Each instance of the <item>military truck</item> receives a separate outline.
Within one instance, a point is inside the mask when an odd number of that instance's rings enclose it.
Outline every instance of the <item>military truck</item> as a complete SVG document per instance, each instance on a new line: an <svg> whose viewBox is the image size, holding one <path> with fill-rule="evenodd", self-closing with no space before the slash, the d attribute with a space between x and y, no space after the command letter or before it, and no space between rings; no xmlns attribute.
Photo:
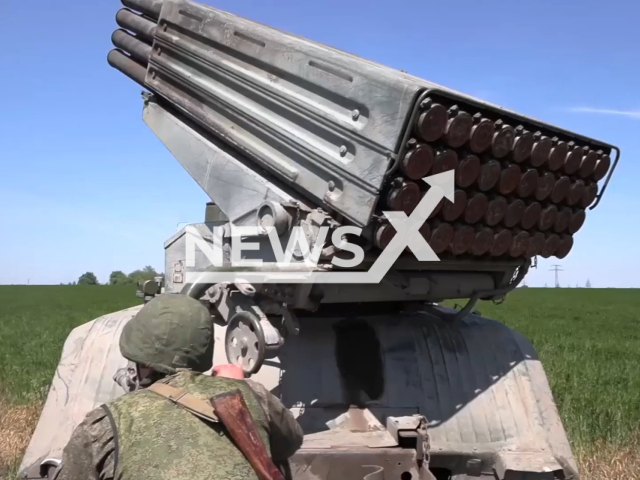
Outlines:
<svg viewBox="0 0 640 480"><path fill-rule="evenodd" d="M290 462L290 477L296 480L363 479L578 479L577 467L542 366L531 344L519 333L475 311L478 299L500 301L518 286L537 258L566 258L587 215L599 203L621 154L613 145L573 133L359 57L189 0L123 0L107 62L143 87L143 120L210 198L203 223L187 226L165 241L165 280L143 284L140 294L146 301L157 295L189 294L209 307L215 323L215 364L234 363L277 395L294 413L306 433L304 444ZM132 376L118 350L119 332L140 306L101 317L74 330L68 338L41 417L22 464L25 478L42 478L57 464L73 429L90 410L126 392ZM453 309L441 306L446 299L465 305Z"/></svg>

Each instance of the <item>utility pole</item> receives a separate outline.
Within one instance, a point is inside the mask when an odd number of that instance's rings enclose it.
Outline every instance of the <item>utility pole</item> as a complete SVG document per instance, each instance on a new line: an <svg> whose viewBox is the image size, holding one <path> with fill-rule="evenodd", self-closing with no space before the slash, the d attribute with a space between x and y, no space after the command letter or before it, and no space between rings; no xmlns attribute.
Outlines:
<svg viewBox="0 0 640 480"><path fill-rule="evenodd" d="M549 270L555 272L555 286L556 288L560 288L559 277L559 272L564 271L561 267L561 265L552 265L552 268Z"/></svg>

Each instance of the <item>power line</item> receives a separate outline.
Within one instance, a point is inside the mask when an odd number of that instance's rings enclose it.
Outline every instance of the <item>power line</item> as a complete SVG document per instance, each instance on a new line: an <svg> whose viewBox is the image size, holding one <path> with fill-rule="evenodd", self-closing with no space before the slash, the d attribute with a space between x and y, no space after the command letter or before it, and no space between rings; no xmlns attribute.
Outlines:
<svg viewBox="0 0 640 480"><path fill-rule="evenodd" d="M558 288L560 287L559 278L559 272L564 271L561 266L562 265L552 265L552 268L549 270L555 272L555 287Z"/></svg>

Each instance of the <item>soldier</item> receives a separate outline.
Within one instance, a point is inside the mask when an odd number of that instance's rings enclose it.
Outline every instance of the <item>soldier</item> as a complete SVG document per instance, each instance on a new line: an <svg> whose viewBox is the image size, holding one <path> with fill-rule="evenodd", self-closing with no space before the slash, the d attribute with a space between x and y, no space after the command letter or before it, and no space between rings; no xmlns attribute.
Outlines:
<svg viewBox="0 0 640 480"><path fill-rule="evenodd" d="M244 379L231 366L214 368L214 376L200 374L211 368L213 353L213 326L210 313L199 301L183 295L166 294L150 300L124 328L120 340L120 349L123 356L137 365L138 383L135 390L90 412L74 432L64 451L57 478L62 480L151 479L170 480L257 479L250 464L228 436L221 424L207 421L191 411L176 404L156 392L166 385L189 392L192 399L207 400L217 394L239 389L268 451L276 463L284 463L302 444L303 432L289 410L259 383Z"/></svg>

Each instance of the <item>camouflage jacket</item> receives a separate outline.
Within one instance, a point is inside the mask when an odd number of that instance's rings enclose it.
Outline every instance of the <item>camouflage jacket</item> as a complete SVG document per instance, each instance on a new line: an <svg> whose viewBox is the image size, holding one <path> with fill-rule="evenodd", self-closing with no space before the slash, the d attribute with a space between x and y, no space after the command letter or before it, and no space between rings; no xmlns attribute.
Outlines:
<svg viewBox="0 0 640 480"><path fill-rule="evenodd" d="M106 409L101 407L89 413L82 423L75 430L63 453L62 464L57 480L103 480L115 478L118 471L117 458L118 441ZM267 446L275 462L282 462L289 458L302 444L303 432L291 413L282 403L259 383L247 379L248 384L256 394L257 399L265 414L267 432L269 441ZM185 373L168 378L177 378ZM207 452L207 455L214 455L214 452ZM226 454L220 452L221 457Z"/></svg>

